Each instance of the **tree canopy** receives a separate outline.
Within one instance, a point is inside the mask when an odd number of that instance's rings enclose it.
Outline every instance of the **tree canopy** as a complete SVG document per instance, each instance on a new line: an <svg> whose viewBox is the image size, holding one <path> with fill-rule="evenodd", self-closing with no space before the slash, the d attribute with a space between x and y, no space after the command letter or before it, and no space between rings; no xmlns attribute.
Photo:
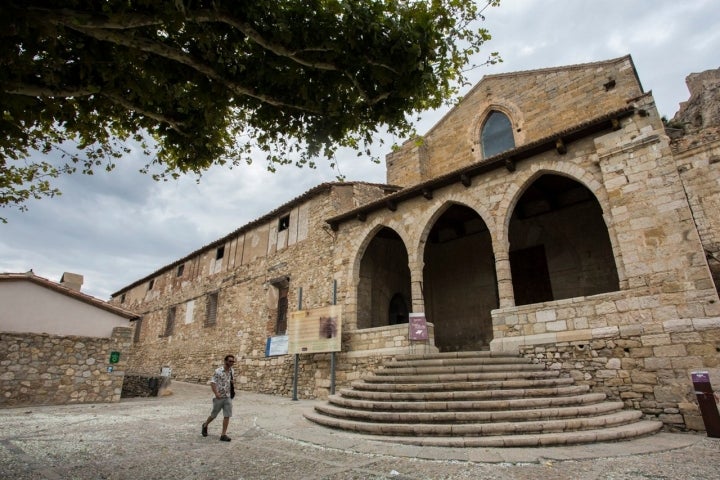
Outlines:
<svg viewBox="0 0 720 480"><path fill-rule="evenodd" d="M129 150L127 141L138 141L145 147L149 165L161 166L161 177L188 172L201 173L214 164L236 165L264 155L270 169L281 163L312 164L317 157L331 158L339 147L352 147L364 154L380 126L401 137L411 131L411 116L450 101L464 81L471 58L490 37L480 24L484 10L500 1L448 0L173 0L4 0L0 5L0 206L23 206L27 199L58 194L49 181L63 173L109 168ZM490 54L487 61L494 62L497 54Z"/></svg>

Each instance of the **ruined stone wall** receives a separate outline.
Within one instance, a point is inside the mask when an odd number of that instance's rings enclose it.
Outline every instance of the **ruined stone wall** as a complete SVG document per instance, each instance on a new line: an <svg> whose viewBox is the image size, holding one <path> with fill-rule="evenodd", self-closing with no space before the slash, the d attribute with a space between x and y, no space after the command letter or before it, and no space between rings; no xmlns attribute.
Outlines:
<svg viewBox="0 0 720 480"><path fill-rule="evenodd" d="M115 327L110 338L53 335L29 333L0 333L0 406L9 407L31 405L59 405L63 404L116 402L120 400L125 371L128 363L131 341L131 329L126 327ZM110 352L120 352L118 363L110 364ZM112 367L112 371L108 373L108 367Z"/></svg>
<svg viewBox="0 0 720 480"><path fill-rule="evenodd" d="M411 140L386 158L388 183L407 186L432 178L482 159L480 136L482 123L490 110L500 110L512 120L516 146L523 145L626 106L626 101L643 94L630 57L624 57L619 59L582 65L487 76L463 97L463 101L450 112L419 141Z"/></svg>
<svg viewBox="0 0 720 480"><path fill-rule="evenodd" d="M675 154L677 168L680 173L697 228L717 290L720 291L720 145L720 129L717 129L714 136Z"/></svg>

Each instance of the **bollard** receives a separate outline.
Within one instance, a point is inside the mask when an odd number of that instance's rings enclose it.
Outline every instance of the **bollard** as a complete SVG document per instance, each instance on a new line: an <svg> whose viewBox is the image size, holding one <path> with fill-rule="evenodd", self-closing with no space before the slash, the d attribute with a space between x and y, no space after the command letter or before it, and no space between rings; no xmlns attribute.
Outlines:
<svg viewBox="0 0 720 480"><path fill-rule="evenodd" d="M716 438L720 438L720 416L713 392L709 377L708 371L697 371L691 373L694 388L700 410L708 437Z"/></svg>

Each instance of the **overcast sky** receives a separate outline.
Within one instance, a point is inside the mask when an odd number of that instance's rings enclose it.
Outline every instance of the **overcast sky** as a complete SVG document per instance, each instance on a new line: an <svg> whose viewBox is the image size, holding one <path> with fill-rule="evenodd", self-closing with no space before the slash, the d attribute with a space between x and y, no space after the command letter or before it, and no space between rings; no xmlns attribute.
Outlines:
<svg viewBox="0 0 720 480"><path fill-rule="evenodd" d="M84 275L83 292L107 300L112 293L261 216L320 183L335 180L338 173L322 163L316 170L284 166L275 174L266 172L262 161L234 169L212 168L197 185L194 176L159 184L137 171L145 162L137 157L128 157L112 173L100 172L93 176L72 175L56 182L63 192L61 197L30 202L26 213L6 208L0 212L10 223L0 226L0 272L24 272L32 269L36 274L57 282L65 271ZM493 38L486 45L486 52L499 51L505 62L471 72L474 83L484 75L600 61L632 54L644 91L652 91L660 114L671 118L689 95L685 82L687 74L720 67L720 11L715 0L632 0L621 1L579 0L503 0L500 7L487 10L485 23ZM339 157L339 171L348 179L385 183L384 163L377 165L353 153ZM446 111L428 112L417 126L420 133L427 131ZM390 149L386 144L379 152L383 156Z"/></svg>

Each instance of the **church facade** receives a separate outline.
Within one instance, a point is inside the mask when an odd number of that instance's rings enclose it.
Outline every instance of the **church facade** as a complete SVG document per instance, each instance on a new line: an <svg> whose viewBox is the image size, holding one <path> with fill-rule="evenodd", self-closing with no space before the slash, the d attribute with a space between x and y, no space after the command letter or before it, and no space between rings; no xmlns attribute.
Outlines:
<svg viewBox="0 0 720 480"><path fill-rule="evenodd" d="M720 255L720 138L706 109L684 106L693 118L686 132L669 128L658 113L651 93L644 91L630 56L602 62L486 76L422 138L414 139L387 156L387 186L350 181L320 185L261 218L114 293L112 301L139 314L129 372L150 374L168 366L176 379L205 382L211 367L227 352L237 355L241 388L286 396L291 392L294 370L293 355L266 355L267 338L285 333L292 313L335 305L341 313L341 349L333 363L329 353L299 355L297 388L301 397L325 397L334 384L346 385L378 367L383 360L403 352L487 350L527 355L662 421L670 427L702 429L690 378L691 371L704 370L720 385L720 306L717 284ZM429 340L411 341L407 322L411 314L427 319ZM717 78L696 79L690 90L706 91Z"/></svg>

